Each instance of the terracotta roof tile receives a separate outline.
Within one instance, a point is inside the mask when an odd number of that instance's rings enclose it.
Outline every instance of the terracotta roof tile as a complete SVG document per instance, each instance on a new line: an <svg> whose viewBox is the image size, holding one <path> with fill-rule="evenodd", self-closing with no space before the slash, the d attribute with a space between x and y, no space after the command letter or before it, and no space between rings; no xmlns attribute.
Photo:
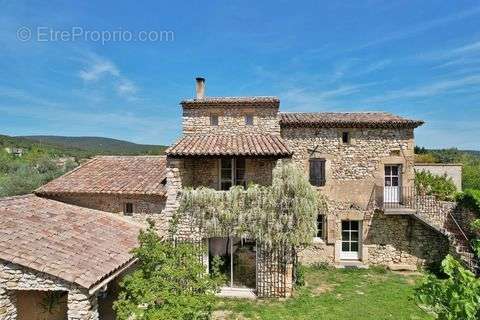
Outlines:
<svg viewBox="0 0 480 320"><path fill-rule="evenodd" d="M52 181L37 189L35 193L39 194L68 193L92 193L99 194L103 193L130 194L165 195L166 191L162 182L166 177L166 156L101 156L96 157L80 166L68 173Z"/></svg>
<svg viewBox="0 0 480 320"><path fill-rule="evenodd" d="M344 113L336 112L317 112L315 113L280 113L280 123L282 127L339 127L348 128L366 128L370 127L375 128L415 128L423 124L423 121L417 120L407 119L399 116L384 112L348 112Z"/></svg>
<svg viewBox="0 0 480 320"><path fill-rule="evenodd" d="M137 237L141 226L110 213L75 206L31 195L12 197L0 198L0 259L11 262L40 271L77 284L88 289L134 259L130 252L137 244Z"/></svg>
<svg viewBox="0 0 480 320"><path fill-rule="evenodd" d="M287 145L280 136L264 134L250 134L242 135L191 135L183 137L175 144L165 151L168 156L178 157L185 156L248 156L278 156L283 157L291 155L291 151L288 149Z"/></svg>

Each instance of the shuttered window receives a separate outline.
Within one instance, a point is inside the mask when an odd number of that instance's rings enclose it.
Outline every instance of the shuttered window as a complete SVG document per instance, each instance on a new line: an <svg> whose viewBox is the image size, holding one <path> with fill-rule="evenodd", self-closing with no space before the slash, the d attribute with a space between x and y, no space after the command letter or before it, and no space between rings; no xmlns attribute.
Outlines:
<svg viewBox="0 0 480 320"><path fill-rule="evenodd" d="M310 179L309 177L310 183L314 186L324 186L326 181L325 168L325 159L310 159Z"/></svg>

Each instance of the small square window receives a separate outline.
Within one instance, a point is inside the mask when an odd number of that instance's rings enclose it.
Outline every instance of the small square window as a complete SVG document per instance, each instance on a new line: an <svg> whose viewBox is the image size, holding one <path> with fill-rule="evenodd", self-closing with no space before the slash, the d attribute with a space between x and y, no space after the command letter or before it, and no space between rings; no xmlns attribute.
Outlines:
<svg viewBox="0 0 480 320"><path fill-rule="evenodd" d="M246 115L245 118L245 124L248 125L253 125L254 119L253 120L253 115Z"/></svg>
<svg viewBox="0 0 480 320"><path fill-rule="evenodd" d="M346 144L350 143L350 136L349 132L342 132L342 143Z"/></svg>
<svg viewBox="0 0 480 320"><path fill-rule="evenodd" d="M133 203L125 203L124 206L124 214L127 215L132 215L133 213Z"/></svg>
<svg viewBox="0 0 480 320"><path fill-rule="evenodd" d="M210 118L210 125L214 126L218 126L219 122L219 118L218 115L211 115Z"/></svg>

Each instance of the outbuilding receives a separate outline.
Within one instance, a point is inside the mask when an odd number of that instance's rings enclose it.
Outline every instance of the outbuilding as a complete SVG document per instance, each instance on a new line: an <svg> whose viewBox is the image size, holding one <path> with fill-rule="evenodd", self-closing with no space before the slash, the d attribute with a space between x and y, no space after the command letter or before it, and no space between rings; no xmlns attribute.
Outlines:
<svg viewBox="0 0 480 320"><path fill-rule="evenodd" d="M112 305L118 290L118 281L136 262L131 250L137 245L137 237L142 226L111 213L75 206L33 195L0 198L0 319L5 320L55 320L59 319L80 320L114 319Z"/></svg>

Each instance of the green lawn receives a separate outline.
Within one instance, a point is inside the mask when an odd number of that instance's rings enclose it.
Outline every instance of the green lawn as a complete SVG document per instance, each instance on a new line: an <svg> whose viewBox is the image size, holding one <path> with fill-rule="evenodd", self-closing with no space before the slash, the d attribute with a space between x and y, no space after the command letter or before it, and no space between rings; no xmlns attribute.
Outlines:
<svg viewBox="0 0 480 320"><path fill-rule="evenodd" d="M356 320L365 319L434 319L418 308L412 299L414 286L419 277L418 275L406 275L393 273L382 269L355 270L349 269L331 269L325 270L309 268L306 273L306 286L296 292L293 298L282 301L274 300L259 300L255 301L224 299L218 301L217 306L216 319L269 319L273 320L284 319L352 319Z"/></svg>

